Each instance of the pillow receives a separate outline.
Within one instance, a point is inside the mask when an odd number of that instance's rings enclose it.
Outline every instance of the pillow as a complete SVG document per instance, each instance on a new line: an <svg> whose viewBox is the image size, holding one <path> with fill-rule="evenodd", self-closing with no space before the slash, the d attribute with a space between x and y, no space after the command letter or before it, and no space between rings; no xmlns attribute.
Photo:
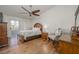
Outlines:
<svg viewBox="0 0 79 59"><path fill-rule="evenodd" d="M34 31L40 31L40 28L33 28Z"/></svg>

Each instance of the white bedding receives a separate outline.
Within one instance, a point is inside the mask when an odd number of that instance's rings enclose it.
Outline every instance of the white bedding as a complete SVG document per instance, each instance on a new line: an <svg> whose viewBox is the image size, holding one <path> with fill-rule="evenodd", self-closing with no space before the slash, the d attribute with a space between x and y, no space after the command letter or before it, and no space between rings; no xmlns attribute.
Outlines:
<svg viewBox="0 0 79 59"><path fill-rule="evenodd" d="M23 35L26 40L26 36L27 37L33 36L41 34L41 31L38 29L33 29L31 30L24 30L20 31L19 35Z"/></svg>

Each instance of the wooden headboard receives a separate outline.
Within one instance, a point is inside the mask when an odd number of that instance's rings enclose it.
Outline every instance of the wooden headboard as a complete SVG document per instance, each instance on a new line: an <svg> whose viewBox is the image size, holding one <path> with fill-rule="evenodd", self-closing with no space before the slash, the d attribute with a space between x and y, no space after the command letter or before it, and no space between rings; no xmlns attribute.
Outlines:
<svg viewBox="0 0 79 59"><path fill-rule="evenodd" d="M38 23L35 23L34 26L36 28L40 28L41 32L43 32L43 28L42 24Z"/></svg>

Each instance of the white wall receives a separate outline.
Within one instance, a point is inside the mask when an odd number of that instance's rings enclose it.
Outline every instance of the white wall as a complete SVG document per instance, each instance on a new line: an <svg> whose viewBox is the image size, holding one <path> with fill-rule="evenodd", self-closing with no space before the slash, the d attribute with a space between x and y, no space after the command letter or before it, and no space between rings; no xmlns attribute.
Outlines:
<svg viewBox="0 0 79 59"><path fill-rule="evenodd" d="M71 26L75 25L74 24L74 14L76 10L77 6L63 6L59 5L61 6L57 6L53 8L52 8L46 12L44 13L39 17L33 20L33 24L37 22L44 24L42 25L47 25L48 28L47 28L50 33L55 32L55 30L59 27L68 31L70 30Z"/></svg>
<svg viewBox="0 0 79 59"><path fill-rule="evenodd" d="M31 27L32 27L32 25L31 20L27 19L24 19L16 17L4 15L3 20L4 22L8 22L7 26L8 24L8 34L9 38L11 34L10 31L10 21L13 20L18 20L20 24L20 26L19 30L22 30L27 29Z"/></svg>

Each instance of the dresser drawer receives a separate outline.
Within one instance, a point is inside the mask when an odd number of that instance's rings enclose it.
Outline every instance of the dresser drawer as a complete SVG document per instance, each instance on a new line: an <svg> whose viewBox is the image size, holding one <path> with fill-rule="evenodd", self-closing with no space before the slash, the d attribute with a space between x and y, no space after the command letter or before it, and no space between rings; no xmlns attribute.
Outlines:
<svg viewBox="0 0 79 59"><path fill-rule="evenodd" d="M0 33L0 36L7 36L7 33Z"/></svg>
<svg viewBox="0 0 79 59"><path fill-rule="evenodd" d="M48 33L42 33L41 37L43 38L41 39L48 39Z"/></svg>
<svg viewBox="0 0 79 59"><path fill-rule="evenodd" d="M2 43L2 45L7 44L8 44L8 37L0 37L0 43Z"/></svg>

